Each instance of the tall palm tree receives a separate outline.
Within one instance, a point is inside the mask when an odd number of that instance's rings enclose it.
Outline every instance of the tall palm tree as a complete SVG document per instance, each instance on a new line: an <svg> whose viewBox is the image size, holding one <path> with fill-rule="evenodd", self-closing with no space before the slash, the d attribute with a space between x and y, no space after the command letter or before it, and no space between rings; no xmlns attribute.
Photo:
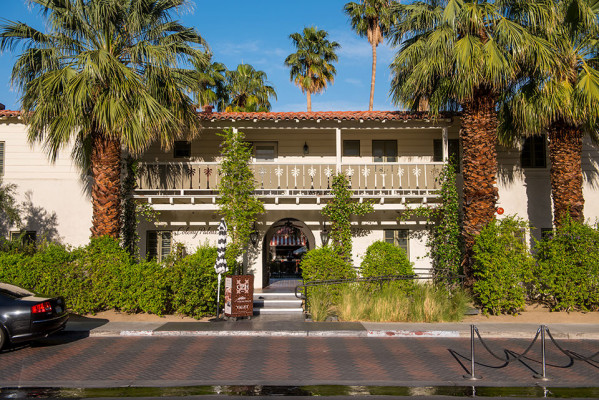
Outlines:
<svg viewBox="0 0 599 400"><path fill-rule="evenodd" d="M302 34L298 33L294 33L290 35L297 52L289 55L285 61L285 65L290 67L290 80L295 82L307 96L307 111L311 112L311 93L322 93L326 88L329 82L333 83L336 70L332 63L339 60L335 52L340 48L339 43L328 41L328 32L312 27L305 27Z"/></svg>
<svg viewBox="0 0 599 400"><path fill-rule="evenodd" d="M195 91L196 101L199 108L209 105L220 107L227 101L226 90L226 76L227 70L224 64L219 62L211 62L212 54L207 54L211 61L208 63L202 62L200 65L196 66L197 80L197 87Z"/></svg>
<svg viewBox="0 0 599 400"><path fill-rule="evenodd" d="M527 81L515 87L502 108L502 121L501 130L506 133L515 132L523 136L548 132L551 167L550 171L553 203L554 225L559 227L564 216L569 215L572 219L584 222L584 206L582 164L582 139L587 133L596 140L598 136L599 108L599 26L599 0L556 0L555 5L555 19L550 24L539 27L539 31L550 43L555 59L559 61L551 70L531 75Z"/></svg>
<svg viewBox="0 0 599 400"><path fill-rule="evenodd" d="M117 238L120 232L121 200L120 192L121 154L123 149L137 155L157 139L165 148L186 132L197 132L198 122L192 100L185 94L192 91L196 83L192 71L182 68L178 61L188 61L197 65L206 60L203 40L197 32L172 19L171 14L186 5L186 0L30 0L39 7L47 22L48 32L41 32L21 22L8 22L0 27L0 46L3 50L21 45L23 49L13 68L12 79L21 89L23 115L29 125L29 141L43 143L51 158L55 159L60 149L74 142L73 156L86 173L91 171L93 216L91 233L93 237L105 235Z"/></svg>
<svg viewBox="0 0 599 400"><path fill-rule="evenodd" d="M226 83L225 87L226 97L226 111L242 111L247 112L270 111L271 107L270 98L277 98L274 87L268 84L266 72L255 70L250 64L241 64L234 70L226 72Z"/></svg>
<svg viewBox="0 0 599 400"><path fill-rule="evenodd" d="M352 2L348 3L344 6L344 10L350 19L352 27L360 37L366 37L372 48L372 66L369 111L373 110L374 93L375 87L377 56L377 48L379 44L383 42L384 38L388 33L393 23L394 15L391 11L391 4L394 0L361 0L361 3Z"/></svg>
<svg viewBox="0 0 599 400"><path fill-rule="evenodd" d="M486 1L474 0L423 0L408 4L400 4L393 6L399 20L392 33L393 43L401 46L392 65L392 95L395 102L416 109L423 99L427 101L433 114L443 110L462 109L462 128L460 134L463 150L463 236L465 244L464 271L467 276L467 284L472 284L471 257L475 238L494 217L498 191L496 186L497 164L497 103L504 90L521 76L522 65L530 64L530 68L545 68L552 56L545 42L531 34L525 27L530 22L550 17L549 4L542 8L540 1L532 2L525 0Z"/></svg>

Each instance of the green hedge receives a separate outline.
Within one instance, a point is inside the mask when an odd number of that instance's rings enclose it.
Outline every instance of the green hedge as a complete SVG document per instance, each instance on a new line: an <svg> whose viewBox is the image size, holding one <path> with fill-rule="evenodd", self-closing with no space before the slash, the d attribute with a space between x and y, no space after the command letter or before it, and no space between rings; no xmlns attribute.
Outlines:
<svg viewBox="0 0 599 400"><path fill-rule="evenodd" d="M553 310L573 310L592 311L599 310L599 230L595 227L573 221L567 217L553 236L546 238L538 243L537 258L532 289L532 294L540 301L546 304Z"/></svg>
<svg viewBox="0 0 599 400"><path fill-rule="evenodd" d="M499 221L494 220L484 228L477 238L473 250L473 273L475 280L473 287L473 293L483 312L495 314L508 313L514 314L524 309L526 301L527 283L530 282L534 261L526 245L524 232L526 232L527 226L524 222L513 217L507 217Z"/></svg>
<svg viewBox="0 0 599 400"><path fill-rule="evenodd" d="M87 246L71 250L63 246L52 244L40 246L35 253L20 253L13 251L0 252L0 281L17 285L50 296L59 295L64 296L71 311L82 314L114 309L126 312L144 312L160 315L178 313L195 317L213 315L216 298L216 285L217 277L213 269L216 258L216 247L200 246L195 254L162 264L155 261L136 262L115 240L104 237L91 240Z"/></svg>
<svg viewBox="0 0 599 400"><path fill-rule="evenodd" d="M361 275L367 277L393 275L412 275L413 271L412 266L405 252L400 248L386 242L380 241L376 241L368 247L361 265Z"/></svg>
<svg viewBox="0 0 599 400"><path fill-rule="evenodd" d="M321 280L352 279L356 277L356 272L350 263L343 258L330 246L323 247L314 249L307 252L304 256L301 263L302 273L303 280L307 282Z"/></svg>

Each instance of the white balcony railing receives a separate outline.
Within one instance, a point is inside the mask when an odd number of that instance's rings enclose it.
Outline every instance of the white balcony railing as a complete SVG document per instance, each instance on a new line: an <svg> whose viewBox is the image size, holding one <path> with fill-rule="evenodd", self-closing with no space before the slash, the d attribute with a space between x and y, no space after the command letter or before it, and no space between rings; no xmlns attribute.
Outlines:
<svg viewBox="0 0 599 400"><path fill-rule="evenodd" d="M439 187L437 179L444 164L439 162L430 162L426 163L342 163L341 170L350 180L352 190L359 193L377 191L382 194L395 192L399 190L427 193L435 192ZM197 195L216 195L221 176L218 163L208 162L191 162L185 163L167 162L141 163L138 179L137 194L148 192L181 191L181 194L185 193ZM253 163L251 167L254 173L257 193L263 192L295 195L300 194L327 194L331 187L333 177L336 172L336 165L332 163Z"/></svg>

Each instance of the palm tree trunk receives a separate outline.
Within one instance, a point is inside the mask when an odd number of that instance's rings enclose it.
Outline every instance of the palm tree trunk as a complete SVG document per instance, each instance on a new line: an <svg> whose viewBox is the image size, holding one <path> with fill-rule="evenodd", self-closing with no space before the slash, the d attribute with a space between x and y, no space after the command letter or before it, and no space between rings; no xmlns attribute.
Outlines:
<svg viewBox="0 0 599 400"><path fill-rule="evenodd" d="M584 207L584 199L582 187L583 182L581 161L582 155L582 131L578 128L559 121L549 127L549 146L551 166L550 172L554 213L554 223L556 227L560 227L563 217L569 215L574 220L580 222L584 221L583 211Z"/></svg>
<svg viewBox="0 0 599 400"><path fill-rule="evenodd" d="M306 91L307 95L307 111L310 112L312 111L311 106L311 93L308 89L308 91Z"/></svg>
<svg viewBox="0 0 599 400"><path fill-rule="evenodd" d="M498 190L496 186L497 164L497 118L494 98L489 90L480 89L473 101L463 104L463 114L461 136L463 151L463 178L464 182L463 195L463 228L462 235L464 240L465 250L463 265L466 286L471 287L473 283L472 264L472 251L476 237L487 224L494 218L496 202L498 198Z"/></svg>
<svg viewBox="0 0 599 400"><path fill-rule="evenodd" d="M369 107L369 111L372 111L373 109L374 92L375 88L376 71L377 55L377 45L374 41L371 43L372 49L372 64L371 85L370 94Z"/></svg>
<svg viewBox="0 0 599 400"><path fill-rule="evenodd" d="M93 211L91 232L93 237L98 237L106 235L115 238L119 237L121 225L121 198L120 194L121 164L121 147L119 141L107 137L100 133L92 133L92 148L91 161L92 177L93 181L92 186L92 201Z"/></svg>

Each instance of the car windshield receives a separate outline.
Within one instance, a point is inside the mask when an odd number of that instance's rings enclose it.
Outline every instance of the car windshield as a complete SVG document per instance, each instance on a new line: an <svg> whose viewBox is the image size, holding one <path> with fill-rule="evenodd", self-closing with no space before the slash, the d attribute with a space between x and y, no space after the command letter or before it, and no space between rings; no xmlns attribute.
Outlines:
<svg viewBox="0 0 599 400"><path fill-rule="evenodd" d="M8 295L12 297L19 298L21 298L30 296L34 295L34 293L19 287L5 283L0 282L0 293Z"/></svg>

